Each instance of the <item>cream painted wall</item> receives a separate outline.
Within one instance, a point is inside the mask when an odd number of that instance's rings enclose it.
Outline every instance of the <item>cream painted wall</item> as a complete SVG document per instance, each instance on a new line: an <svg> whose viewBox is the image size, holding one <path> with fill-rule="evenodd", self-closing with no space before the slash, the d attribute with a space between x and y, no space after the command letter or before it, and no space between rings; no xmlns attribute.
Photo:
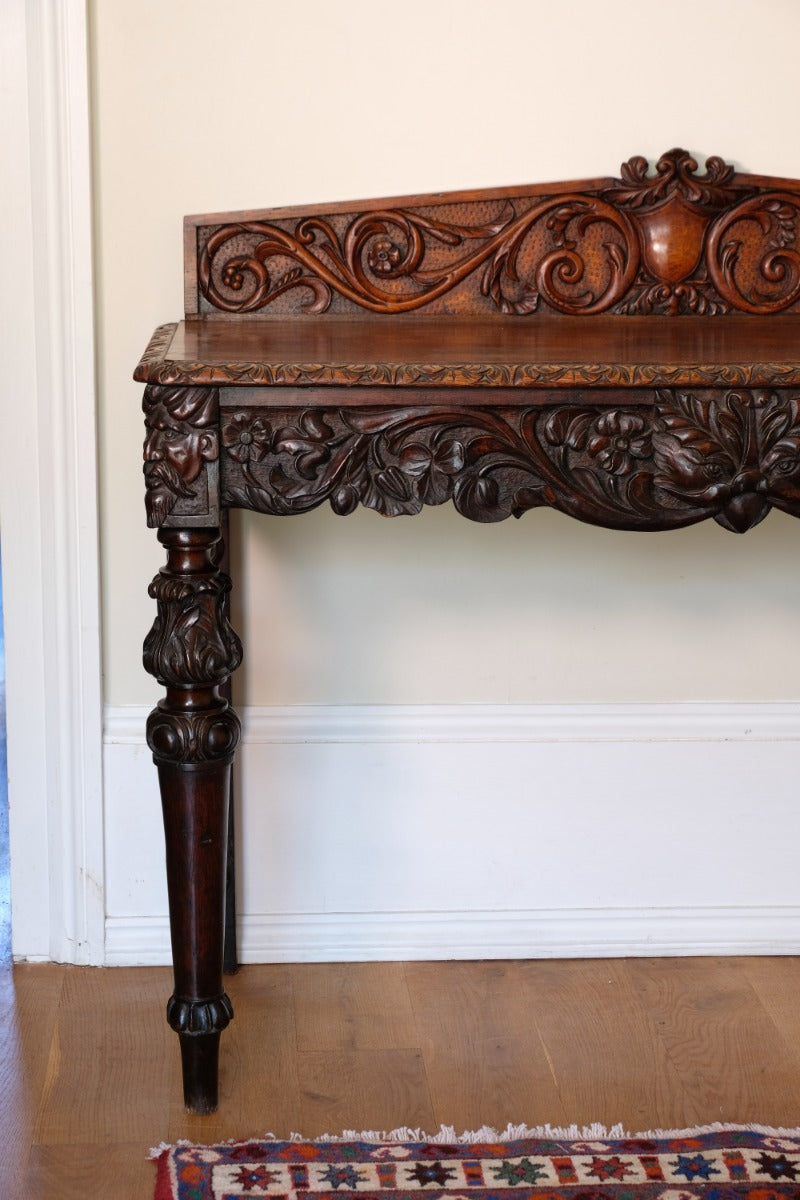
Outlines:
<svg viewBox="0 0 800 1200"><path fill-rule="evenodd" d="M111 705L150 703L157 688L142 672L139 646L153 615L145 584L162 560L159 546L144 524L138 446L141 440L140 391L130 374L154 326L182 313L181 217L185 213L616 173L621 161L636 152L653 158L677 143L757 172L800 176L796 71L800 7L794 0L674 0L669 4L634 4L629 1L407 0L400 6L380 0L136 0L95 0L90 4L94 127L106 697ZM496 528L470 525L448 508L392 523L365 512L342 521L328 512L285 520L243 520L246 566L236 603L249 651L239 690L250 704L749 700L798 700L800 564L797 529L776 513L742 542L714 525L653 537L597 531L544 511Z"/></svg>

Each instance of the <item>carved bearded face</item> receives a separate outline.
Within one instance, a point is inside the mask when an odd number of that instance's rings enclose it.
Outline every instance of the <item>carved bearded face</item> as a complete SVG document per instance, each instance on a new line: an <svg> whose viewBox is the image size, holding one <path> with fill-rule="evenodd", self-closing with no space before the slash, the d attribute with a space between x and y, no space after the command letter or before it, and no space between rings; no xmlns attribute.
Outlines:
<svg viewBox="0 0 800 1200"><path fill-rule="evenodd" d="M217 434L210 427L211 408L206 393L196 400L199 389L178 389L164 400L152 395L145 400L147 432L144 447L144 467L148 521L151 526L158 526L164 523L179 497L189 498L193 495L192 485L198 478L205 462L218 458Z"/></svg>

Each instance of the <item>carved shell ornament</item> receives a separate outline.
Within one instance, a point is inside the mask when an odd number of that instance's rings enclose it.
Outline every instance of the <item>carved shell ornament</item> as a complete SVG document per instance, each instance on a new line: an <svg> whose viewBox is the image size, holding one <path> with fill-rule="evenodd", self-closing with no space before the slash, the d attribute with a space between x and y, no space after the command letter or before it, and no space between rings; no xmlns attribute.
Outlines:
<svg viewBox="0 0 800 1200"><path fill-rule="evenodd" d="M283 296L299 294L292 311L319 315L337 305L382 314L411 313L472 285L488 311L525 315L544 307L569 315L608 311L623 314L676 313L716 314L734 310L766 314L788 308L800 298L800 261L796 229L800 198L792 193L756 187L718 157L709 157L703 174L689 152L675 148L660 158L651 174L646 159L635 156L621 166L621 178L602 190L559 194L543 198L495 201L493 213L473 224L449 218L447 204L421 209L390 208L337 217L306 217L298 221L248 222L211 227L198 255L199 291L209 306L232 314L265 311Z"/></svg>

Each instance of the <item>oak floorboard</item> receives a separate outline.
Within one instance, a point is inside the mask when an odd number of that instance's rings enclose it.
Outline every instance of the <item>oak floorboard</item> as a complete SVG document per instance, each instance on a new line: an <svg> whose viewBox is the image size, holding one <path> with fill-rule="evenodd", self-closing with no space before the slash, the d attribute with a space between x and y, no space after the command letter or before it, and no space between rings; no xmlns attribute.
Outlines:
<svg viewBox="0 0 800 1200"><path fill-rule="evenodd" d="M788 1053L784 1038L736 959L635 960L628 970L657 1039L664 1047L686 1091L692 1096L702 1121L757 1122L769 1125L796 1124L800 1106L800 1060L796 1053Z"/></svg>
<svg viewBox="0 0 800 1200"><path fill-rule="evenodd" d="M579 1125L598 1121L610 1127L618 1123L631 1131L673 1124L692 1125L703 1118L687 1093L665 1049L643 1020L640 1004L628 981L628 962L603 959L529 962L520 965L520 1001L529 1012L550 1063L562 1109Z"/></svg>
<svg viewBox="0 0 800 1200"><path fill-rule="evenodd" d="M163 1018L170 971L128 967L123 981L115 970L67 967L58 1010L39 1109L33 1133L33 1144L61 1145L74 1143L102 1145L139 1140L144 1145L160 1141L167 1124L169 1085L175 1081L170 1065L175 1057L175 1039Z"/></svg>
<svg viewBox="0 0 800 1200"><path fill-rule="evenodd" d="M64 978L65 968L57 964L21 964L0 967L0 1146L2 1150L2 1178L9 1195L14 1196L21 1190L27 1166L33 1127L43 1088Z"/></svg>
<svg viewBox="0 0 800 1200"><path fill-rule="evenodd" d="M449 962L445 963L408 963L405 972L425 1061L437 1128L441 1124L454 1126L459 1130L476 1129L486 1124L502 1129L509 1123L564 1124L569 1122L548 1059L520 989L521 963L482 962Z"/></svg>
<svg viewBox="0 0 800 1200"><path fill-rule="evenodd" d="M155 1170L141 1142L122 1142L100 1146L93 1142L64 1145L39 1145L33 1147L24 1191L13 1196L11 1200L101 1200L107 1197L119 1197L125 1200L152 1200L155 1186Z"/></svg>
<svg viewBox="0 0 800 1200"><path fill-rule="evenodd" d="M787 1052L795 1056L800 1054L800 1005L797 1000L800 995L800 957L794 956L774 957L733 959L731 964L738 964L772 1021L783 1037Z"/></svg>
<svg viewBox="0 0 800 1200"><path fill-rule="evenodd" d="M364 1050L414 1047L418 1045L418 1037L402 963L367 963L353 964L299 964L293 968L298 1051Z"/></svg>
<svg viewBox="0 0 800 1200"><path fill-rule="evenodd" d="M403 1126L430 1130L434 1119L423 1056L418 1048L298 1053L297 1067L302 1115L301 1133L312 1138L327 1133L341 1133L344 1129L386 1131Z"/></svg>

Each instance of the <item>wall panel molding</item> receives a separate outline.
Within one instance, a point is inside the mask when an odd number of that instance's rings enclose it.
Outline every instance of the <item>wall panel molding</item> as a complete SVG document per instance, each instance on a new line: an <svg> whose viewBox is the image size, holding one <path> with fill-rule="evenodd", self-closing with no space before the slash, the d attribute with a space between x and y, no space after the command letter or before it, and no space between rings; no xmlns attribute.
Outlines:
<svg viewBox="0 0 800 1200"><path fill-rule="evenodd" d="M14 234L7 239L6 278L14 283L3 291L4 385L15 403L4 405L0 479L5 597L12 900L12 947L15 957L85 963L102 962L104 948L102 743L93 312L91 194L85 4L80 0L8 0L3 9L0 67L4 90L2 133L16 167L6 178L3 198L4 226Z"/></svg>

